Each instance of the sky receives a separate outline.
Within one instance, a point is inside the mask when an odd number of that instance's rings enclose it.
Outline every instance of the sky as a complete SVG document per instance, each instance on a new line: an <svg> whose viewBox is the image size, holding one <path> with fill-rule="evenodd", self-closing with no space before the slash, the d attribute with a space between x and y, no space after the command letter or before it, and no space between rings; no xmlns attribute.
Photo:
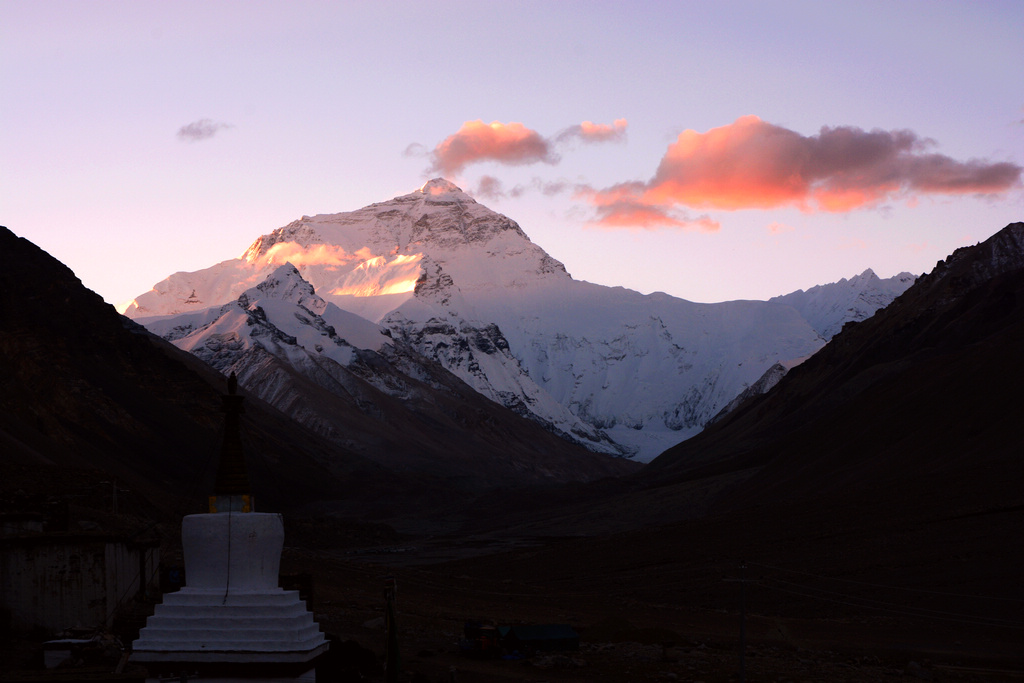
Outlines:
<svg viewBox="0 0 1024 683"><path fill-rule="evenodd" d="M767 298L873 270L881 277L926 272L955 249L984 240L1009 223L1024 220L1024 2L1010 1L654 2L553 1L291 2L0 0L0 222L68 265L84 283L114 305L139 295L173 272L198 270L241 255L254 239L305 215L348 211L414 191L432 177L446 177L487 206L512 218L575 278L705 302Z"/></svg>

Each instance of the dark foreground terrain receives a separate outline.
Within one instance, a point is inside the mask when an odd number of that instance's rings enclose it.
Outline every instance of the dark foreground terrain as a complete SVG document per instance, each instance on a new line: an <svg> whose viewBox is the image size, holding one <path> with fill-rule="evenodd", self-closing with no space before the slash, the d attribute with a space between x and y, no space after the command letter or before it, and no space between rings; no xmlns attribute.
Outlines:
<svg viewBox="0 0 1024 683"><path fill-rule="evenodd" d="M395 577L403 681L738 681L741 613L745 613L745 678L751 681L1024 681L1024 565L1019 540L1024 508L978 505L999 498L998 492L965 492L958 498L928 496L936 481L920 481L924 496L893 485L877 487L869 497L831 497L662 522L685 496L678 487L604 492L594 501L577 491L571 501L532 494L452 508L444 518L394 518L394 524L287 514L283 576L308 575L313 585L309 601L323 630L338 639L322 680L383 680L385 577ZM569 624L581 635L580 649L509 660L468 658L459 648L465 622L497 624ZM109 499L99 496L72 506L72 517L124 531L148 522L128 513L110 514ZM32 634L7 634L0 672L30 666L39 646ZM175 520L160 522L166 563L179 562ZM49 480L50 491L87 483L87 474ZM121 495L122 511L139 505L134 491ZM124 643L134 638L131 623L119 623ZM21 469L20 491L33 483ZM689 485L689 498L699 498L697 483Z"/></svg>
<svg viewBox="0 0 1024 683"><path fill-rule="evenodd" d="M946 515L930 510L916 514L882 491L877 505L851 511L842 501L820 502L809 516L805 504L749 511L593 537L573 537L554 519L523 520L498 531L469 537L397 538L374 549L291 548L284 559L287 570L315 575L314 607L324 629L383 653L383 578L394 575L398 586L398 613L404 671L443 681L454 667L460 681L725 681L738 679L741 610L745 610L745 678L752 681L996 680L1024 680L1024 568L1018 543L1024 509L964 509L953 500ZM514 661L479 661L460 655L459 642L467 619L507 624L569 623L581 634L581 650Z"/></svg>
<svg viewBox="0 0 1024 683"><path fill-rule="evenodd" d="M539 484L535 479L482 488L475 481L388 469L326 441L256 400L247 400L243 439L252 486L261 510L286 513L285 576L307 576L311 605L324 629L337 639L322 680L382 680L384 577L395 577L403 678L407 681L738 681L741 657L749 681L1024 681L1024 447L1024 391L1024 225L1018 222L978 246L958 251L872 319L849 327L763 397L752 400L640 470ZM27 289L15 266L39 255L27 250L0 272L0 504L16 515L66 502L73 524L116 534L160 533L165 564L179 563L181 515L202 511L219 440L221 377L126 324L65 272ZM459 646L467 620L495 624L569 624L580 634L580 650L507 660L467 658ZM42 634L4 633L0 672L26 668L38 658ZM118 633L127 644L142 623L124 618ZM8 239L0 255L8 258L26 245Z"/></svg>

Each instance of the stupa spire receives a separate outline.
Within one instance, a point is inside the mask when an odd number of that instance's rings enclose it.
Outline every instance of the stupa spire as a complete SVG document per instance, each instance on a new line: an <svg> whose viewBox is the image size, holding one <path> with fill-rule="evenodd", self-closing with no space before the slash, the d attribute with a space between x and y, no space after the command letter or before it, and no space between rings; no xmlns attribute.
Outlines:
<svg viewBox="0 0 1024 683"><path fill-rule="evenodd" d="M209 512L252 512L254 509L241 441L240 428L241 415L244 411L242 404L243 397L237 394L237 376L233 371L228 380L228 393L222 396L222 410L225 414L224 433L213 495L209 496Z"/></svg>

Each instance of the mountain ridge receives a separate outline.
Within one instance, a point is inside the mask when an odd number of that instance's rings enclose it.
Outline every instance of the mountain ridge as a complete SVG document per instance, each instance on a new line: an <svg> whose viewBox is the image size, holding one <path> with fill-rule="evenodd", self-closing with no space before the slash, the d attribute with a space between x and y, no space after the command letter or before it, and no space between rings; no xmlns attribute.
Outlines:
<svg viewBox="0 0 1024 683"><path fill-rule="evenodd" d="M959 472L990 458L999 463L1020 444L1015 432L983 417L1005 413L1007 402L1020 403L1011 387L1023 369L1008 339L1024 336L1024 223L1013 223L978 245L958 249L883 310L868 320L847 326L823 350L788 374L770 393L747 403L693 440L668 451L648 466L651 476L688 477L706 468L736 468L773 463L756 478L808 476L805 495L813 493L812 482L827 488L827 484L808 475L828 465L805 448L813 433L820 437L821 425L839 421L843 410L871 416L872 428L846 436L846 444L830 448L844 453L868 471L884 466L878 452L899 461L898 444L914 444L914 466L926 466L925 452L944 452ZM976 453L969 443L983 434L1001 444L990 453ZM930 431L908 431L909 425L927 423L927 411L947 416ZM935 396L971 396L961 409L949 400L939 410ZM879 401L880 392L898 396L901 403ZM965 368L977 366L978 375L973 379ZM914 416L914 421L901 420L893 414ZM863 454L853 455L857 443L863 445ZM1004 366L1000 369L993 359L997 353ZM922 387L907 397L905 388ZM785 447L768 447L775 442L792 444ZM898 476L913 476L903 467Z"/></svg>
<svg viewBox="0 0 1024 683"><path fill-rule="evenodd" d="M483 395L592 450L648 461L666 448L699 432L712 417L777 363L787 364L816 352L826 340L795 308L785 303L744 301L698 304L664 294L650 295L573 280L563 265L534 244L516 222L481 205L447 180L435 179L415 192L349 212L308 216L256 239L242 257L193 273L176 273L136 299L127 314L147 325L156 320L142 314L181 315L186 311L227 302L264 280L278 266L290 262L322 299L385 328L425 357L439 363ZM609 393L609 386L628 388Z"/></svg>
<svg viewBox="0 0 1024 683"><path fill-rule="evenodd" d="M805 318L824 339L829 340L848 322L858 322L868 318L912 285L916 277L908 272L902 272L891 278L882 281L870 268L853 277L771 298L769 301L791 305Z"/></svg>

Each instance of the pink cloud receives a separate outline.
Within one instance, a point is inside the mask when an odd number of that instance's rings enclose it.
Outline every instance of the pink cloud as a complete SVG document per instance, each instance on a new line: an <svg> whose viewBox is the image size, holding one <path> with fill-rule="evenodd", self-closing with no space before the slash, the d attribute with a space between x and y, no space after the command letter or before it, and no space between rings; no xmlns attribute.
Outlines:
<svg viewBox="0 0 1024 683"><path fill-rule="evenodd" d="M595 206L597 217L589 223L595 226L607 228L627 228L653 230L665 228L694 229L706 232L717 232L720 228L720 224L705 215L693 218L669 206L647 203L630 195L628 187L619 193L609 192L596 192L588 188L577 188L577 196L587 197Z"/></svg>
<svg viewBox="0 0 1024 683"><path fill-rule="evenodd" d="M623 118L614 120L612 125L602 124L595 124L585 120L580 127L580 134L585 140L602 141L612 139L619 139L624 136L628 124L627 120Z"/></svg>
<svg viewBox="0 0 1024 683"><path fill-rule="evenodd" d="M561 159L554 149L556 145L572 140L581 140L585 142L602 142L624 139L627 123L626 119L617 119L611 124L597 124L589 121L567 128L551 140L517 122L504 123L497 121L487 124L480 120L465 122L456 133L447 137L428 154L432 160L431 172L439 172L446 175L458 174L467 166L481 161L494 161L509 165L524 165L540 162L555 164ZM420 146L414 144L406 147L405 156L413 156L419 154Z"/></svg>
<svg viewBox="0 0 1024 683"><path fill-rule="evenodd" d="M519 123L512 122L507 124L496 121L486 125L482 120L466 121L455 134L449 136L435 147L431 154L433 161L432 170L448 175L456 174L469 164L489 160L512 165L520 165L540 162L555 163L558 159L552 150L550 142L536 132Z"/></svg>
<svg viewBox="0 0 1024 683"><path fill-rule="evenodd" d="M854 127L823 127L817 135L806 136L748 115L730 124L701 133L687 129L669 146L653 178L649 182L624 184L594 194L598 207L627 196L647 206L667 207L682 206L728 210L793 206L805 211L846 212L857 208L873 206L892 198L934 194L956 195L1000 193L1021 185L1022 167L1011 163L991 163L980 160L959 161L926 150L934 144L910 131L867 131Z"/></svg>
<svg viewBox="0 0 1024 683"><path fill-rule="evenodd" d="M597 124L589 121L585 121L578 125L569 128L559 133L556 139L559 143L574 139L578 139L587 142L620 141L624 139L628 123L625 118L614 120L613 124Z"/></svg>

